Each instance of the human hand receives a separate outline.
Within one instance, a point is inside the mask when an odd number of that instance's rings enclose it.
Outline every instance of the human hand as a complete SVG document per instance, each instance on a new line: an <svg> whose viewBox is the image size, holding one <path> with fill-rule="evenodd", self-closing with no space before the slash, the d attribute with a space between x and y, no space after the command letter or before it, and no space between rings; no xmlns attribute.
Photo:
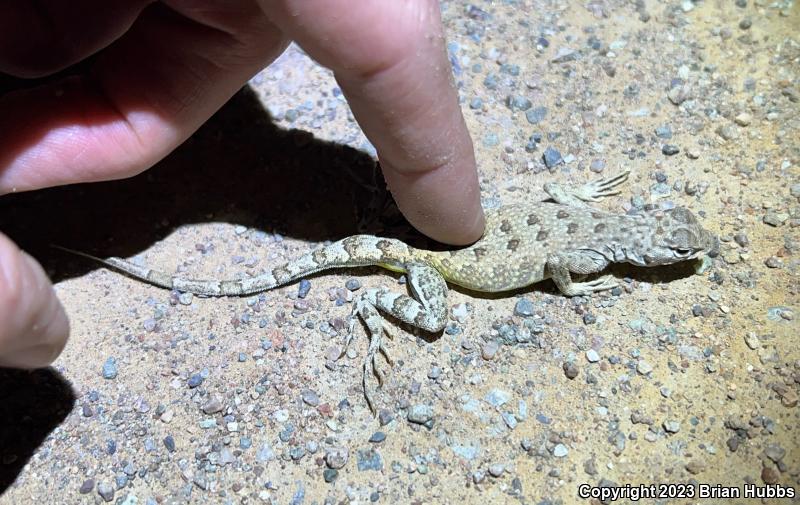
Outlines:
<svg viewBox="0 0 800 505"><path fill-rule="evenodd" d="M253 75L276 58L292 39L321 64L331 68L360 125L377 150L385 178L401 211L418 230L443 242L462 245L478 239L484 226L472 144L459 108L444 47L438 3L434 0L396 2L332 0L185 0L108 2L104 0L80 0L73 2L8 0L0 4L0 71L20 77L43 77L70 66L103 49L85 72L34 88L15 91L0 97L0 194L71 183L125 178L149 168L186 139ZM68 334L68 322L40 267L5 238L0 237L0 365L28 367L41 366L53 360L61 350Z"/></svg>

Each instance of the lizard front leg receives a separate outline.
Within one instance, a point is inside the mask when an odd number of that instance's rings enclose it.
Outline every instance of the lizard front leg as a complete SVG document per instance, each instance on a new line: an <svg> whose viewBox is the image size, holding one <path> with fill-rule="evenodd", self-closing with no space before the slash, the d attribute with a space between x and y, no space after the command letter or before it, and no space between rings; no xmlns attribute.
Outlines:
<svg viewBox="0 0 800 505"><path fill-rule="evenodd" d="M542 187L548 195L558 204L582 207L586 207L586 202L597 202L602 198L615 195L620 193L614 189L626 181L631 171L626 171L609 178L595 180L578 187L553 183L547 183Z"/></svg>
<svg viewBox="0 0 800 505"><path fill-rule="evenodd" d="M617 286L617 282L609 275L598 278L591 281L576 283L572 281L571 272L584 275L601 271L608 265L608 261L600 254L589 251L574 251L572 252L551 254L548 258L546 266L551 277L558 288L564 296L577 296L586 295L595 292L611 289Z"/></svg>
<svg viewBox="0 0 800 505"><path fill-rule="evenodd" d="M447 285L440 273L430 265L419 263L404 264L407 275L407 280L411 296L391 291L385 288L376 288L365 291L355 302L351 316L348 335L342 353L345 353L353 337L356 318L360 318L366 325L370 340L366 358L363 366L362 381L365 397L371 412L376 412L367 383L369 374L375 375L380 386L383 382L384 376L377 363L377 354L382 353L391 366L391 360L383 342L385 320L380 313L388 314L406 323L429 332L439 332L445 327L447 320Z"/></svg>

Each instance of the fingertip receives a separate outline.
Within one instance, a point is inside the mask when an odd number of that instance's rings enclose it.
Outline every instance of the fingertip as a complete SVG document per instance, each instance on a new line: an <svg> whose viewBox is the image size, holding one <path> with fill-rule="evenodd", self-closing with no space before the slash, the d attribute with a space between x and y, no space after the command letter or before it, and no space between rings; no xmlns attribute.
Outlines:
<svg viewBox="0 0 800 505"><path fill-rule="evenodd" d="M31 257L19 248L4 235L0 234L0 365L19 368L37 368L49 365L56 359L65 346L69 332L69 323L65 312L41 266Z"/></svg>
<svg viewBox="0 0 800 505"><path fill-rule="evenodd" d="M387 184L400 210L409 222L419 231L427 236L445 244L462 246L474 243L482 236L485 226L485 216L480 200L480 192L474 162L470 163L472 156L464 156L465 160L460 163L449 163L425 172L412 172L396 170L391 164L381 164Z"/></svg>
<svg viewBox="0 0 800 505"><path fill-rule="evenodd" d="M466 225L462 233L456 235L453 242L449 242L455 245L468 245L473 243L480 239L484 233L486 224L485 213L479 201L477 205L477 209L471 213L472 219L470 220L466 220Z"/></svg>

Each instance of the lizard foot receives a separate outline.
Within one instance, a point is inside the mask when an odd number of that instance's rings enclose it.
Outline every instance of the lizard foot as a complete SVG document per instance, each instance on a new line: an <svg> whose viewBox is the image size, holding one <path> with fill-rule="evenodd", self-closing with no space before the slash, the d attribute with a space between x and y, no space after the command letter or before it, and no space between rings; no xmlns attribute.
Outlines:
<svg viewBox="0 0 800 505"><path fill-rule="evenodd" d="M569 296L585 296L595 292L608 290L618 286L618 284L612 275L608 275L597 278L591 281L575 283L572 283L569 288L569 292L563 294Z"/></svg>
<svg viewBox="0 0 800 505"><path fill-rule="evenodd" d="M620 193L614 189L627 180L630 173L631 172L627 171L605 179L595 180L578 187L553 183L546 183L543 187L544 191L557 203L564 205L586 207L585 202L597 202L602 198L615 195Z"/></svg>
<svg viewBox="0 0 800 505"><path fill-rule="evenodd" d="M619 194L621 191L615 191L616 187L624 183L628 177L631 171L626 171L609 178L596 180L585 184L575 190L574 195L584 201L591 202L595 202L602 198Z"/></svg>
<svg viewBox="0 0 800 505"><path fill-rule="evenodd" d="M394 364L383 342L384 332L392 339L392 336L385 327L383 318L378 311L372 301L381 291L376 289L366 292L356 300L350 318L348 332L346 340L338 359L345 355L353 339L356 320L360 319L365 323L369 337L369 345L366 357L363 364L362 379L363 392L369 408L374 416L377 412L368 383L368 377L371 375L376 377L379 388L383 386L386 375L379 365L378 360L378 354L382 355L390 367Z"/></svg>

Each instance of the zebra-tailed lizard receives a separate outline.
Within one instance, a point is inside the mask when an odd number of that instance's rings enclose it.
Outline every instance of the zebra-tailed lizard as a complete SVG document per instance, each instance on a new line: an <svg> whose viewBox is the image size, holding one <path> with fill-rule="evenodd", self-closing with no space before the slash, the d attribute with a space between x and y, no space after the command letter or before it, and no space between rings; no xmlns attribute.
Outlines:
<svg viewBox="0 0 800 505"><path fill-rule="evenodd" d="M471 246L448 251L431 251L414 248L398 240L368 235L351 236L322 247L254 277L235 280L195 280L176 277L115 257L100 259L75 251L141 280L161 287L208 296L242 296L269 290L323 270L374 265L406 274L410 296L383 287L366 290L355 300L343 354L351 342L357 316L366 324L370 340L362 375L364 393L371 411L376 411L366 382L371 372L382 385L384 376L377 363L378 352L391 364L383 339L385 331L382 311L409 325L431 332L440 332L447 325L447 282L479 292L501 292L519 289L549 278L565 296L585 295L615 287L616 283L611 275L584 282L573 282L571 274L585 275L599 272L612 262L625 262L640 266L664 265L694 259L706 254L713 256L719 251L717 238L704 229L689 210L683 207L630 214L617 214L591 208L586 203L619 193L613 190L628 178L627 171L612 178L594 181L579 187L545 184L544 189L554 201L504 206L488 213L484 236Z"/></svg>

